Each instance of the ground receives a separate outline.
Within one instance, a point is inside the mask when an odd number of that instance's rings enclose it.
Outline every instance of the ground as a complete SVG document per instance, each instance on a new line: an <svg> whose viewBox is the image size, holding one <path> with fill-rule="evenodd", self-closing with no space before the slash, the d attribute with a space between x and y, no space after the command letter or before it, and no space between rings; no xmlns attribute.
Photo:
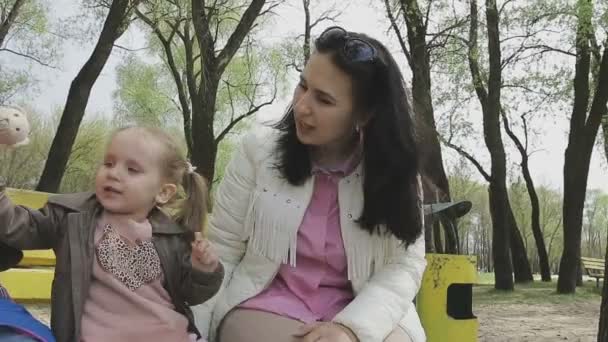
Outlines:
<svg viewBox="0 0 608 342"><path fill-rule="evenodd" d="M597 337L600 302L600 290L595 288L595 282L586 282L582 288L577 288L577 295L556 295L555 290L556 285L555 281L548 284L537 281L529 285L518 285L515 292L509 293L494 291L492 284L479 284L474 287L474 312L479 321L479 342L522 341L540 342L547 341L570 341L593 342L597 341ZM44 304L31 304L26 306L36 316L48 323L49 319L49 306Z"/></svg>
<svg viewBox="0 0 608 342"><path fill-rule="evenodd" d="M595 288L595 282L585 282L583 287L578 287L576 295L558 295L555 290L556 284L555 280L551 283L543 283L539 281L529 285L516 285L516 290L512 293L505 293L494 290L492 284L478 285L474 288L474 312L479 321L479 341L535 341L574 341L593 342L597 341L600 305L601 301L600 290Z"/></svg>

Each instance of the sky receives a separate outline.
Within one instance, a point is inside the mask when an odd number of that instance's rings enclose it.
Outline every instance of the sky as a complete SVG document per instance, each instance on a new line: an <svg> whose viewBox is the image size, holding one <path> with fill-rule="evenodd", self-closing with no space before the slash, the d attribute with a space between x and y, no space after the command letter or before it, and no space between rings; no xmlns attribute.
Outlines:
<svg viewBox="0 0 608 342"><path fill-rule="evenodd" d="M92 39L84 44L69 40L64 42L61 49L62 57L56 64L56 70L33 65L34 70L40 80L39 89L35 94L28 94L24 97L35 96L35 102L30 98L23 99L29 103L34 102L35 110L49 115L54 108L63 106L72 80L92 51L96 39ZM563 158L567 140L567 123L563 122L546 122L545 132L550 132L540 137L540 146L530 159L530 166L536 183L550 186L561 190L563 182ZM400 64L404 66L404 74L409 74L405 68L406 63L394 36L389 33L383 8L373 9L368 6L369 0L340 1L338 7L344 11L336 23L352 31L363 32L387 44ZM112 93L116 88L116 67L125 56L124 51L115 50L92 90L87 109L87 117L101 113L111 113L113 109ZM302 30L304 16L300 6L302 1L290 0L291 5L279 7L270 29L264 31L264 40L279 40ZM599 188L608 193L608 184L605 180L608 170L599 149L595 149L589 175L588 188ZM49 11L50 19L56 21L77 15L81 9L77 7L80 2L68 0L54 0ZM120 39L118 44L133 49L142 48L145 44L143 32L131 29ZM275 118L281 115L289 98L282 98L274 105L266 108L258 117L260 121ZM455 161L456 153L444 148L444 154L449 163ZM488 155L481 142L472 153L476 155ZM335 24L329 23L322 23L312 34L319 34L324 27ZM8 60L18 65L24 61L17 58L11 58ZM516 163L520 157L516 154L511 154L511 160ZM319 8L313 8L313 15L319 13ZM485 161L488 168L487 158L481 157ZM472 172L477 173L475 169L471 168ZM509 140L504 136L503 141ZM476 174L477 179L482 179Z"/></svg>

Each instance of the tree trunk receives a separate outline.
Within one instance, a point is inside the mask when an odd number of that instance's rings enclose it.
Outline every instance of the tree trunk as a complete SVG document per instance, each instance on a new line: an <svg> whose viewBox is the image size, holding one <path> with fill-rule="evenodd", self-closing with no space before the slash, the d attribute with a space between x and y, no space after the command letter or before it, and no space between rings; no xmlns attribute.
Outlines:
<svg viewBox="0 0 608 342"><path fill-rule="evenodd" d="M606 114L605 114L601 121L603 136L604 141L603 143L604 151L607 162L608 160L608 115Z"/></svg>
<svg viewBox="0 0 608 342"><path fill-rule="evenodd" d="M493 182L489 186L489 200L493 231L493 237L491 243L492 256L494 263L495 289L500 290L513 290L513 266L511 261L508 234L509 229L506 209L505 208L505 197L507 192L506 187L500 188L500 184Z"/></svg>
<svg viewBox="0 0 608 342"><path fill-rule="evenodd" d="M436 189L438 194L437 200L441 202L450 201L449 185L443 164L441 147L438 137L434 115L434 111L432 103L430 61L426 39L426 29L424 17L420 10L416 0L400 0L403 16L406 22L408 43L411 54L410 65L413 74L412 87L413 109L420 127L419 135L422 139L419 143L420 168L421 172ZM442 223L445 233L446 252L456 254L458 250L458 244L457 233L453 230L457 228L456 219L449 219L443 218Z"/></svg>
<svg viewBox="0 0 608 342"><path fill-rule="evenodd" d="M460 254L459 243L458 239L457 230L456 219L451 219L444 215L442 215L440 222L444 228L445 240L445 253L450 254Z"/></svg>
<svg viewBox="0 0 608 342"><path fill-rule="evenodd" d="M20 8L24 5L26 0L16 0L13 4L11 9L6 17L0 24L0 48L4 46L4 42L8 33L12 26L15 20L19 14Z"/></svg>
<svg viewBox="0 0 608 342"><path fill-rule="evenodd" d="M478 19L477 0L470 0L470 24L468 54L468 60L474 87L482 108L484 140L491 157L491 175L489 179L489 200L492 223L492 254L494 262L495 288L502 290L513 290L513 266L510 259L509 249L509 241L511 226L512 225L506 183L506 158L501 136L500 122L499 118L501 106L500 101L501 79L501 56L498 23L499 19L495 0L486 0L486 14L488 38L489 69L488 90L484 87L478 61L478 45L477 32L479 24Z"/></svg>
<svg viewBox="0 0 608 342"><path fill-rule="evenodd" d="M530 172L528 162L527 154L526 156L522 161L522 170L526 184L527 190L530 198L532 211L531 215L533 236L535 240L538 257L541 276L542 281L547 282L551 282L551 274L547 252L540 224L540 204Z"/></svg>
<svg viewBox="0 0 608 342"><path fill-rule="evenodd" d="M425 251L428 253L435 253L436 251L434 246L432 236L433 238L433 223L431 219L426 219L424 223L425 235Z"/></svg>
<svg viewBox="0 0 608 342"><path fill-rule="evenodd" d="M608 100L608 48L604 50L598 76L598 81L592 101L589 84L590 66L590 56L588 34L588 29L592 27L589 13L592 13L592 5L590 0L578 0L578 6L579 10L576 40L576 49L577 53L574 82L574 103L570 124L569 141L565 152L564 171L564 190L563 211L564 247L559 269L559 277L557 287L558 293L575 293L577 281L577 269L580 262L582 222L590 160L601 119L606 114L606 104ZM587 115L590 99L592 102L588 115Z"/></svg>
<svg viewBox="0 0 608 342"><path fill-rule="evenodd" d="M602 298L600 312L598 339L597 342L608 342L608 285L605 278L603 284ZM608 274L608 247L605 254L605 265L604 274Z"/></svg>
<svg viewBox="0 0 608 342"><path fill-rule="evenodd" d="M214 136L214 119L217 88L220 80L213 77L208 77L206 83L201 84L201 93L202 91L201 101L193 102L193 110L192 127L193 131L198 133L193 135L193 146L192 163L200 167L199 172L206 178L209 183L210 188L214 180L215 168L215 161L217 153L217 146Z"/></svg>
<svg viewBox="0 0 608 342"><path fill-rule="evenodd" d="M527 148L528 133L526 119L523 117L524 130L526 145L524 145L511 129L506 114L502 112L504 128L507 134L512 140L520 153L522 159L520 164L525 182L531 205L531 220L532 230L536 245L538 260L542 281L547 282L551 282L551 273L549 265L548 257L540 222L540 206L538 197L529 167L529 158Z"/></svg>
<svg viewBox="0 0 608 342"><path fill-rule="evenodd" d="M47 192L57 192L61 183L81 121L84 115L91 90L110 56L115 42L127 28L128 22L130 0L114 0L111 5L98 41L91 55L71 84L63 113L49 152L41 177L36 190Z"/></svg>
<svg viewBox="0 0 608 342"><path fill-rule="evenodd" d="M507 212L509 223L509 228L511 257L513 265L515 281L517 283L525 283L533 281L533 277L532 272L528 258L526 249L524 245L523 239L517 226L517 224L509 201L505 206Z"/></svg>
<svg viewBox="0 0 608 342"><path fill-rule="evenodd" d="M259 16L266 0L252 0L221 51L216 55L215 41L211 34L209 16L214 14L208 14L203 2L196 0L192 0L192 18L197 40L201 53L200 61L201 65L201 73L195 98L192 99L192 144L193 148L192 159L193 165L197 167L197 171L207 179L210 190L214 181L215 169L215 162L219 140L215 138L214 127L217 92L220 80L226 68L240 47L243 41L252 28L255 21Z"/></svg>
<svg viewBox="0 0 608 342"><path fill-rule="evenodd" d="M303 0L303 7L305 15L304 31L303 54L304 65L306 65L310 57L311 50L311 46L310 42L311 38L311 25L310 4L310 0Z"/></svg>
<svg viewBox="0 0 608 342"><path fill-rule="evenodd" d="M541 228L540 227L540 206L532 178L526 160L526 167L522 166L522 170L524 170L524 177L526 181L526 186L528 189L528 194L530 197L530 201L532 208L532 232L534 235L534 241L536 244L536 251L538 255L538 264L540 268L540 273L542 281L551 282L551 270L549 267L549 258L547 254L547 249Z"/></svg>
<svg viewBox="0 0 608 342"><path fill-rule="evenodd" d="M434 249L435 253L440 253L438 254L444 253L443 245L441 237L441 227L438 221L435 221L432 223L433 227L433 233Z"/></svg>

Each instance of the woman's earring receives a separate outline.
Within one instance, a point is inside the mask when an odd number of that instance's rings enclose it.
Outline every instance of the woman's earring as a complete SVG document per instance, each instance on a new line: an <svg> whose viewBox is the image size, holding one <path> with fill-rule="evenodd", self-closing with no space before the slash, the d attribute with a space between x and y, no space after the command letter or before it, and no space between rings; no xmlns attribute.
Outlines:
<svg viewBox="0 0 608 342"><path fill-rule="evenodd" d="M359 144L362 145L363 145L364 135L363 131L359 125L360 124L356 124L355 126L355 130L359 137Z"/></svg>

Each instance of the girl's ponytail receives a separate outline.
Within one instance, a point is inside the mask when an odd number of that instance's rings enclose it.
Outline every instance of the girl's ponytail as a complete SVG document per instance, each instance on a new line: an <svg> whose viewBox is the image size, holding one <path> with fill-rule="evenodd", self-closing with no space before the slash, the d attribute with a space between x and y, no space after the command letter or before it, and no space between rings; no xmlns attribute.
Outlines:
<svg viewBox="0 0 608 342"><path fill-rule="evenodd" d="M193 232L201 232L202 234L205 225L207 212L207 198L208 190L206 181L202 176L195 172L189 162L183 174L182 185L184 192L184 199L180 202L177 213L175 218L178 223L188 228Z"/></svg>

